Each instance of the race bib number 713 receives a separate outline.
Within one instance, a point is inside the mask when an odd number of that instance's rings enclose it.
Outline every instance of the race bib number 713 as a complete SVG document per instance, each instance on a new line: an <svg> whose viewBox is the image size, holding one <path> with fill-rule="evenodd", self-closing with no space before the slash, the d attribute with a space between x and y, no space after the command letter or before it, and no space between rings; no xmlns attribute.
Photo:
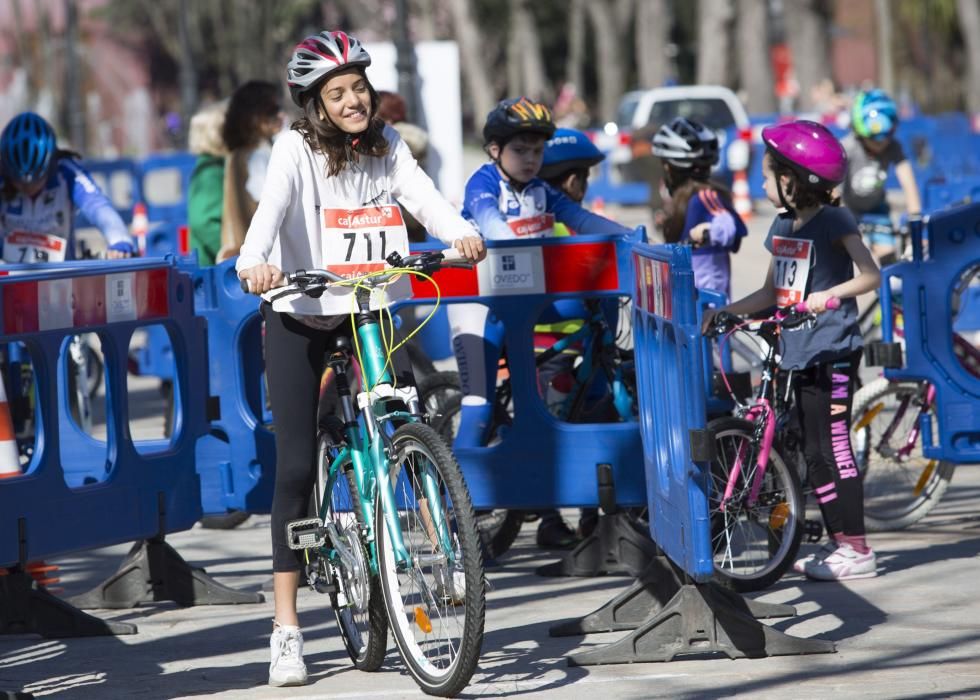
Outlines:
<svg viewBox="0 0 980 700"><path fill-rule="evenodd" d="M802 239L786 238L775 236L773 242L774 272L773 270L777 306L782 307L798 303L804 300L806 294L812 256L812 241Z"/></svg>

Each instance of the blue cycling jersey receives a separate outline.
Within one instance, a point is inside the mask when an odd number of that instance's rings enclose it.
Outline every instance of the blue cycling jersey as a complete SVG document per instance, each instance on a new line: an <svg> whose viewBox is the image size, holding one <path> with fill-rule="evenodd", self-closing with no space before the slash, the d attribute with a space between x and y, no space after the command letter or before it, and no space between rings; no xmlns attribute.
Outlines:
<svg viewBox="0 0 980 700"><path fill-rule="evenodd" d="M466 185L462 215L473 222L485 239L493 240L554 236L554 222L559 221L580 234L629 235L631 230L603 217L593 214L539 178L534 178L518 192L500 173L494 163L487 163L472 175Z"/></svg>
<svg viewBox="0 0 980 700"><path fill-rule="evenodd" d="M91 223L101 231L109 247L128 244L135 251L135 243L118 213L103 192L74 158L61 156L41 192L32 198L16 191L10 196L0 195L0 239L3 243L3 259L9 263L67 260L74 258L74 216L76 208L81 211ZM7 189L0 181L0 193Z"/></svg>

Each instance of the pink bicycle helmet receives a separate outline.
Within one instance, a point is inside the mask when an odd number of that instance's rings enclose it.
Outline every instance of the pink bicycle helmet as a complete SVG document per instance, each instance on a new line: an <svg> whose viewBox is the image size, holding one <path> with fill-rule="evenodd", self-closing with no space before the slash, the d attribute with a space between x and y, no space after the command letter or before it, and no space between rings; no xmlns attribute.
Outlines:
<svg viewBox="0 0 980 700"><path fill-rule="evenodd" d="M368 67L371 63L371 58L359 40L341 31L323 31L317 34L309 36L295 47L287 66L287 80L293 102L302 107L301 96L333 72L353 66Z"/></svg>
<svg viewBox="0 0 980 700"><path fill-rule="evenodd" d="M830 189L844 181L847 170L847 158L844 148L834 135L824 126L813 121L800 120L792 122L767 126L762 131L762 137L767 150L776 161L792 170L806 185Z"/></svg>

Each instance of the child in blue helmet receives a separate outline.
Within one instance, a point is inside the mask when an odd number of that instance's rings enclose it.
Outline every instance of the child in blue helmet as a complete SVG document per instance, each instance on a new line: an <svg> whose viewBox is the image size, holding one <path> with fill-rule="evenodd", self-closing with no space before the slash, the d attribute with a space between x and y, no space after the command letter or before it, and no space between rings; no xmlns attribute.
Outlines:
<svg viewBox="0 0 980 700"><path fill-rule="evenodd" d="M921 201L913 170L900 143L894 138L898 122L898 111L895 102L881 89L873 89L857 94L852 109L852 132L842 140L848 159L848 173L843 186L843 203L853 212L860 223L873 254L880 260L896 253L889 206L886 199L885 186L889 168L893 167L904 194L906 207L909 217L921 216Z"/></svg>
<svg viewBox="0 0 980 700"><path fill-rule="evenodd" d="M722 185L710 181L711 169L719 160L719 143L714 131L692 120L680 117L659 129L653 140L653 154L663 160L665 184L671 196L663 226L664 237L667 243L688 242L693 248L692 263L696 287L720 292L730 297L731 264L729 255L739 250L742 238L748 233L745 224L735 210L730 193Z"/></svg>
<svg viewBox="0 0 980 700"><path fill-rule="evenodd" d="M136 250L135 244L120 216L103 193L79 163L76 154L58 148L54 131L47 121L33 112L24 112L14 117L5 127L0 135L0 234L3 261L7 263L35 263L60 262L75 257L74 216L77 208L106 238L108 258L130 257Z"/></svg>

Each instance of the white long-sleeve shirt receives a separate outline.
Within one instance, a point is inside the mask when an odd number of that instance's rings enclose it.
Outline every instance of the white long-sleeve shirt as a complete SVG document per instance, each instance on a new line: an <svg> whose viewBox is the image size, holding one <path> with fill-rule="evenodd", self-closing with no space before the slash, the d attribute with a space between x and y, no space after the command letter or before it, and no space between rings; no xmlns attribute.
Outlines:
<svg viewBox="0 0 980 700"><path fill-rule="evenodd" d="M235 269L241 271L262 263L269 263L287 272L299 269L321 269L344 260L324 260L321 222L317 217L317 208L349 208L400 203L423 224L430 233L448 244L463 237L479 234L440 194L431 180L419 166L395 130L386 126L383 133L391 148L385 157L361 157L335 176L326 177L326 157L312 152L299 132L291 130L282 134L274 143L259 204L248 229ZM317 300L301 294L277 301L275 309L302 315L330 316L350 313L352 307L349 288L333 287Z"/></svg>

